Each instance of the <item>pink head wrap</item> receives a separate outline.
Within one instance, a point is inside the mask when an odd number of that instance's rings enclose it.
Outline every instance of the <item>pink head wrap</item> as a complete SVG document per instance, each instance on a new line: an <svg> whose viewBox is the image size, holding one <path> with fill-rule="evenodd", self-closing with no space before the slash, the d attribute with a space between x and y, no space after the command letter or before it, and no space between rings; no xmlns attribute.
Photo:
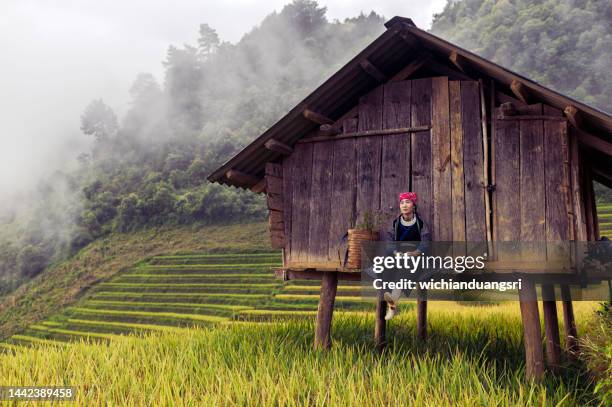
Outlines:
<svg viewBox="0 0 612 407"><path fill-rule="evenodd" d="M399 194L399 202L400 202L405 199L407 199L411 201L416 205L417 203L417 194L413 192L404 192Z"/></svg>

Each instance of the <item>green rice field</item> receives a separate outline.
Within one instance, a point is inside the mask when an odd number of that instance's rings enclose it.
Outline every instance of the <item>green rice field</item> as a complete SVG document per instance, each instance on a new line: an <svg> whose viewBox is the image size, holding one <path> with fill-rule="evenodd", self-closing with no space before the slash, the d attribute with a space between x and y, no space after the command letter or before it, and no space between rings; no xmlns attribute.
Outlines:
<svg viewBox="0 0 612 407"><path fill-rule="evenodd" d="M605 405L601 395L594 392L594 384L583 365L566 363L558 376L547 375L541 383L525 380L519 307L516 302L485 306L432 301L429 314L429 338L426 342L416 339L414 310L408 307L388 325L389 344L383 355L375 352L372 338L373 312L343 311L334 314L332 349L328 352L313 351L314 322L312 318L299 318L273 323L254 322L239 310L234 310L246 321L216 324L215 329L207 329L215 318L228 321L229 316L191 313L198 326L184 329L171 317L144 318L140 315L122 319L141 322L123 322L115 315L80 312L64 322L47 321L29 329L26 336L15 335L0 358L0 385L30 385L39 383L76 386L76 405L243 406L247 405L378 406L382 405L415 406L564 406ZM576 302L576 315L580 333L590 324L595 304ZM252 306L247 311L266 314L267 308L256 309ZM125 336L117 334L121 331L141 332ZM199 316L206 316L211 321L200 321Z"/></svg>
<svg viewBox="0 0 612 407"><path fill-rule="evenodd" d="M597 213L600 232L600 236L606 236L612 239L612 204L597 204Z"/></svg>

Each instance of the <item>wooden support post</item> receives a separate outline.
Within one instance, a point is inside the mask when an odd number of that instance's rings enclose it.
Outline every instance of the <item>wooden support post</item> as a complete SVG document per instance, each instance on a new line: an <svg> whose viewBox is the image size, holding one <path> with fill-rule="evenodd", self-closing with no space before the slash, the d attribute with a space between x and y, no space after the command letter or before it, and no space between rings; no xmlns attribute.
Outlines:
<svg viewBox="0 0 612 407"><path fill-rule="evenodd" d="M561 293L563 309L564 324L565 340L566 350L570 358L575 358L579 350L577 330L575 322L570 288L566 285L561 285Z"/></svg>
<svg viewBox="0 0 612 407"><path fill-rule="evenodd" d="M528 96L526 87L520 82L517 80L513 80L510 86L511 90L518 99L524 103L528 104Z"/></svg>
<svg viewBox="0 0 612 407"><path fill-rule="evenodd" d="M526 375L528 379L540 380L544 372L543 352L542 348L540 323L537 296L535 289L535 285L531 282L523 279L522 287L519 291L519 299L524 333L524 337L526 361Z"/></svg>
<svg viewBox="0 0 612 407"><path fill-rule="evenodd" d="M427 338L427 291L419 289L417 291L417 338L424 340Z"/></svg>
<svg viewBox="0 0 612 407"><path fill-rule="evenodd" d="M380 290L377 300L376 304L375 325L375 343L377 351L382 351L386 345L386 323L385 316L387 309L387 304L383 297L384 293Z"/></svg>
<svg viewBox="0 0 612 407"><path fill-rule="evenodd" d="M557 373L560 365L560 340L559 329L555 296L554 286L547 284L543 284L542 287L543 308L546 342L546 356L548 365L551 371Z"/></svg>
<svg viewBox="0 0 612 407"><path fill-rule="evenodd" d="M314 345L315 349L328 350L331 346L331 328L334 304L337 290L338 276L336 272L325 272L322 278L317 317L316 322L315 341Z"/></svg>

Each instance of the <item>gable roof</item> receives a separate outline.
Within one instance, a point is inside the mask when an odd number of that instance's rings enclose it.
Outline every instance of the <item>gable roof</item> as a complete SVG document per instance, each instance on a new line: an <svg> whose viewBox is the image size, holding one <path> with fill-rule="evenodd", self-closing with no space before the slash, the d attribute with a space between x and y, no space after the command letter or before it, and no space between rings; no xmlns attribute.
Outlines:
<svg viewBox="0 0 612 407"><path fill-rule="evenodd" d="M291 110L281 119L209 176L208 181L245 188L253 187L258 179L264 177L265 163L279 159L281 155L264 147L267 140L274 139L290 146L306 135L319 128L319 124L305 117L304 111L308 109L336 121L357 104L360 96L381 85L376 76L390 78L411 64L421 61L424 69L439 75L454 76L461 79L474 79L469 73L476 72L482 77L495 81L495 88L511 95L510 87L513 82L518 83L529 97L529 103L541 102L562 110L571 105L580 116L582 126L595 136L595 143L604 143L604 149L608 151L612 137L612 118L609 114L554 91L503 67L416 27L411 19L397 16L385 23L387 30ZM226 174L231 169L250 175L247 180L229 180ZM460 71L449 62L452 54L457 66L462 66L467 74ZM375 67L368 73L368 67Z"/></svg>

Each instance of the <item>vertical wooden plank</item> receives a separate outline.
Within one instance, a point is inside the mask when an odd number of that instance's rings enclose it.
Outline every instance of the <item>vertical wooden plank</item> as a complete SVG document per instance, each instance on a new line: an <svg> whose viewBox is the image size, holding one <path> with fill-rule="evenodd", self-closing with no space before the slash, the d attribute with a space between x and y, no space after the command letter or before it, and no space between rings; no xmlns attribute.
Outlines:
<svg viewBox="0 0 612 407"><path fill-rule="evenodd" d="M308 257L307 253L308 249L309 227L312 171L313 143L296 144L293 155L295 156L295 163L293 171L292 196L292 206L291 257L292 261L303 262L307 261Z"/></svg>
<svg viewBox="0 0 612 407"><path fill-rule="evenodd" d="M495 107L496 99L495 81L492 78L489 82L489 99L490 129L491 129L490 136L490 175L491 173L490 185L494 186L496 185L496 163L495 159L496 131L496 115L497 111ZM491 202L491 234L492 240L496 240L496 230L497 204L495 191L495 187L494 187L490 194ZM490 253L490 260L497 260L497 247L493 242L492 247L492 253Z"/></svg>
<svg viewBox="0 0 612 407"><path fill-rule="evenodd" d="M373 214L379 210L380 202L380 186L382 137L378 136L372 136L370 137L359 137L356 141L356 184L357 188L356 199L356 216L357 222L363 221L365 213ZM359 105L359 118L358 131L373 130L378 130L382 129L382 109L383 87L379 86L366 95L360 98Z"/></svg>
<svg viewBox="0 0 612 407"><path fill-rule="evenodd" d="M571 186L572 206L574 233L575 240L580 241L585 241L588 239L586 227L586 219L584 207L582 200L581 180L580 167L580 158L577 135L571 131L569 135L570 151L570 178Z"/></svg>
<svg viewBox="0 0 612 407"><path fill-rule="evenodd" d="M477 81L461 81L461 99L462 121L464 144L464 168L465 190L466 232L466 240L470 242L481 242L486 241L485 193L483 173L484 169L482 139L482 131L480 113L480 93Z"/></svg>
<svg viewBox="0 0 612 407"><path fill-rule="evenodd" d="M433 230L437 240L442 241L452 241L452 203L451 154L450 125L449 77L434 77L432 81L432 149L433 167L432 171L433 179L433 205L434 219Z"/></svg>
<svg viewBox="0 0 612 407"><path fill-rule="evenodd" d="M431 228L434 224L432 182L432 162L431 139L431 131L414 132L411 138L411 189L419 195L419 201L417 206L419 215ZM431 125L431 97L432 85L431 78L413 79L412 84L411 111L411 126ZM432 239L437 239L437 236L432 232Z"/></svg>
<svg viewBox="0 0 612 407"><path fill-rule="evenodd" d="M284 223L285 231L285 246L283 250L283 266L287 266L291 259L291 248L292 226L292 208L293 202L292 198L293 194L293 172L295 161L295 153L283 158L282 162L283 170L283 209L285 221Z"/></svg>
<svg viewBox="0 0 612 407"><path fill-rule="evenodd" d="M382 228L388 227L399 212L397 197L400 192L409 191L410 134L382 135L381 192L381 199L380 206L382 214ZM383 114L383 129L405 127L410 127L410 111L411 81L401 81L384 85Z"/></svg>
<svg viewBox="0 0 612 407"><path fill-rule="evenodd" d="M582 169L583 181L582 185L583 187L585 212L587 224L587 234L588 240L593 241L599 239L599 230L595 200L592 169L588 166Z"/></svg>
<svg viewBox="0 0 612 407"><path fill-rule="evenodd" d="M523 279L522 290L519 290L519 298L524 334L524 339L526 362L526 375L528 379L540 380L543 376L544 371L543 352L541 338L541 330L537 297L534 284L531 281Z"/></svg>
<svg viewBox="0 0 612 407"><path fill-rule="evenodd" d="M492 248L490 243L492 239L491 210L491 203L490 194L487 188L490 184L489 176L490 160L488 123L490 122L488 117L487 108L487 103L485 95L484 82L482 79L478 79L478 85L480 96L481 118L482 148L483 146L483 184L485 188L483 191L485 202L485 222L487 242L488 251L490 252ZM492 114L493 110L489 113Z"/></svg>
<svg viewBox="0 0 612 407"><path fill-rule="evenodd" d="M496 188L493 195L496 211L494 215L495 227L495 233L494 240L502 242L520 241L520 223L517 218L520 211L521 192L519 181L520 174L519 155L520 151L519 144L519 122L512 120L495 120L494 146L495 178ZM500 246L497 252L497 260L515 259L506 246Z"/></svg>
<svg viewBox="0 0 612 407"><path fill-rule="evenodd" d="M464 178L463 131L461 117L461 104L460 81L449 81L449 88L450 127L451 137L451 180L452 184L451 189L452 217L452 240L455 242L466 242L465 205L464 189L465 187ZM454 243L453 252L454 255L465 255L465 243Z"/></svg>
<svg viewBox="0 0 612 407"><path fill-rule="evenodd" d="M329 142L319 142L314 144L313 149L313 163L311 189L308 253L308 262L314 262L325 263L329 261L328 255L329 247L329 233L331 210L332 163L333 151L333 145Z"/></svg>
<svg viewBox="0 0 612 407"><path fill-rule="evenodd" d="M343 261L342 254L339 255L340 244L343 237L347 232L354 218L355 196L355 139L348 138L330 142L333 147L333 153L330 219L329 234L329 248L328 255L331 261L336 262L340 267ZM350 133L356 131L357 125L357 119L348 119L344 121L343 128L344 133Z"/></svg>
<svg viewBox="0 0 612 407"><path fill-rule="evenodd" d="M543 120L520 120L520 187L521 191L520 210L521 242L545 242L545 186L543 132ZM545 261L545 250L541 247L533 247L528 249L521 250L523 259L533 261ZM542 107L538 104L536 114L542 115Z"/></svg>
<svg viewBox="0 0 612 407"><path fill-rule="evenodd" d="M325 272L322 278L319 303L316 322L315 335L315 340L314 345L315 349L328 350L331 346L331 329L334 305L337 289L338 277L338 273L334 272Z"/></svg>
<svg viewBox="0 0 612 407"><path fill-rule="evenodd" d="M569 247L563 242L570 239L570 226L567 215L570 211L568 195L567 150L567 141L566 122L562 121L545 120L543 142L544 146L545 200L545 233L547 244L547 261L564 260L569 260ZM557 109L544 105L543 110L544 115L551 116L561 116L562 112Z"/></svg>

